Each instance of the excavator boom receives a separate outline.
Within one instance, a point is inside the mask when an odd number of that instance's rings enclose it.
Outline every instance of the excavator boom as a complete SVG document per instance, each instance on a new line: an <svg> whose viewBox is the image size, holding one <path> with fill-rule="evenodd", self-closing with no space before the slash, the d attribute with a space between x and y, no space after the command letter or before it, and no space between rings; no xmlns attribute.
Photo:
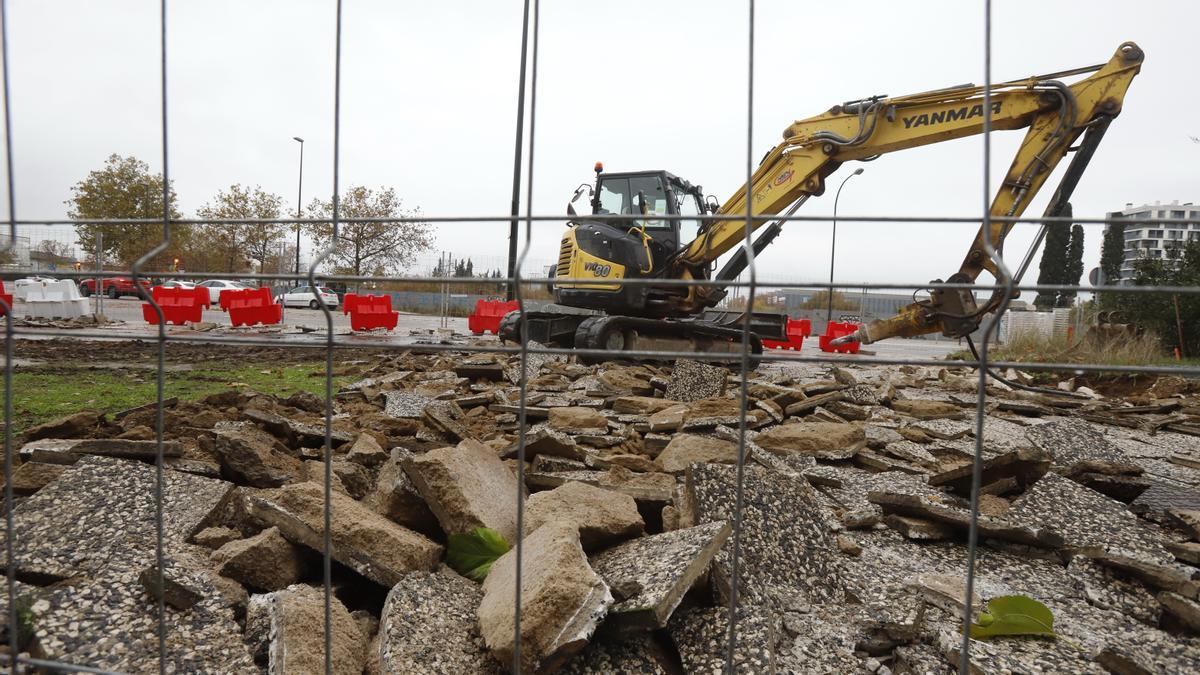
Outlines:
<svg viewBox="0 0 1200 675"><path fill-rule="evenodd" d="M769 152L751 178L749 213L755 230L801 199L824 192L824 180L846 161L872 159L880 155L982 133L988 105L992 130L1027 128L1026 135L991 206L992 221L986 231L981 227L951 283L971 283L985 270L998 277L996 262L986 254L985 237L998 252L1013 224L1003 218L1020 216L1063 157L1088 128L1103 126L1120 112L1124 96L1143 60L1143 52L1133 42L1125 42L1105 64L992 85L986 101L984 88L969 85L895 98L876 97L836 106L822 115L794 122L784 131L784 141ZM970 332L995 300L979 310L968 293L940 294L906 309L902 316L878 322L858 336L864 343L897 335L913 335L941 330L955 337ZM678 278L703 278L703 272L716 258L743 243L745 220L715 220L673 258L668 275ZM712 287L695 287L681 303L685 311L698 312L718 301L724 292ZM716 211L720 215L746 215L746 188L737 191ZM1054 78L1091 72L1085 79L1066 86ZM961 320L944 323L944 313ZM1060 193L1062 203L1070 196Z"/></svg>

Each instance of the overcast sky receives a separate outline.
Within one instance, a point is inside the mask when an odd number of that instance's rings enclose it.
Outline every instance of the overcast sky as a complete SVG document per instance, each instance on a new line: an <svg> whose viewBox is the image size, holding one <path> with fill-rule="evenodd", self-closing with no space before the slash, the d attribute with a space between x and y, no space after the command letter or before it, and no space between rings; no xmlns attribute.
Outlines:
<svg viewBox="0 0 1200 675"><path fill-rule="evenodd" d="M561 214L575 186L592 179L592 163L601 159L609 170L666 169L692 180L723 201L743 184L746 159L747 12L745 2L683 0L579 2L542 2L534 167L534 212ZM508 214L511 186L522 3L518 0L407 2L344 1L341 183L388 186L428 216ZM168 3L170 175L187 216L230 183L257 184L296 205L298 136L305 138L304 201L332 192L334 6L332 0L173 0ZM18 218L63 218L71 187L113 153L136 156L161 171L158 3L146 0L14 0L9 3L10 67ZM1107 61L1122 40L1137 41L1147 60L1073 199L1076 215L1098 217L1132 203L1200 200L1200 136L1197 40L1200 12L1196 2L1063 2L1000 0L994 3L993 80L1004 80ZM763 0L758 3L752 157L760 158L793 120L818 114L837 103L881 93L896 96L983 79L983 3L962 1L829 3ZM982 139L976 137L883 156L845 186L840 215L973 216L982 212ZM920 283L956 271L976 225L839 224L837 280ZM804 281L828 278L829 223L792 224L759 259L760 280ZM437 227L437 249L501 266L507 245L507 223L464 223ZM992 179L999 183L1023 131L994 133ZM552 261L563 225L535 225L532 260ZM838 183L856 167L848 164L830 178L827 195L810 200L801 213L827 216ZM1010 259L1022 256L1034 228L1022 225L1005 247ZM1099 263L1100 229L1088 227L1087 268ZM71 236L63 228L28 232L32 239ZM1052 189L1046 189L1026 214L1040 214Z"/></svg>

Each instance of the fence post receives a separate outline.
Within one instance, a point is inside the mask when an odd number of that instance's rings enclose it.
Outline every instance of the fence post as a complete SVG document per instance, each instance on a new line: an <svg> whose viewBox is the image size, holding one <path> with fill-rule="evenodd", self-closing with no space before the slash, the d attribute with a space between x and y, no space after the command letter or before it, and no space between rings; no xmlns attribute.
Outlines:
<svg viewBox="0 0 1200 675"><path fill-rule="evenodd" d="M96 313L97 317L103 315L103 278L101 274L103 270L103 233L100 229L97 233L96 248L96 254L97 274L95 287L96 307Z"/></svg>

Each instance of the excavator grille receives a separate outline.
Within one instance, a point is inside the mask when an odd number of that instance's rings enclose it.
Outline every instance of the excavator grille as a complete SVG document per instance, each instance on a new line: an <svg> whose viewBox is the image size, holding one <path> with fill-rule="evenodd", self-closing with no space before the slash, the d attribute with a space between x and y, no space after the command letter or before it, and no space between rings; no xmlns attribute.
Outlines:
<svg viewBox="0 0 1200 675"><path fill-rule="evenodd" d="M573 240L569 237L564 237L561 242L560 253L555 272L555 277L570 277L570 263L573 246Z"/></svg>

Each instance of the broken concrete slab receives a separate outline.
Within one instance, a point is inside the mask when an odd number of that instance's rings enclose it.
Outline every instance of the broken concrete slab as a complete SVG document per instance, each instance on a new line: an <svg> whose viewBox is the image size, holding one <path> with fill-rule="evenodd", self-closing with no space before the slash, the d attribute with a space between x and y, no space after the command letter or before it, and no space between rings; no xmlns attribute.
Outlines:
<svg viewBox="0 0 1200 675"><path fill-rule="evenodd" d="M766 450L782 455L796 454L831 460L848 459L858 450L866 446L866 434L858 425L821 422L802 422L776 426L755 436L755 443Z"/></svg>
<svg viewBox="0 0 1200 675"><path fill-rule="evenodd" d="M216 449L220 457L222 474L238 483L258 487L277 487L290 483L298 482L304 479L303 462L295 456L273 436L246 422L220 422L214 428Z"/></svg>
<svg viewBox="0 0 1200 675"><path fill-rule="evenodd" d="M198 572L204 565L198 561L190 560L182 555L164 555L163 573L160 580L159 568L156 563L144 569L137 577L149 596L156 599L161 596L166 604L181 610L188 610L202 600L211 587L202 574Z"/></svg>
<svg viewBox="0 0 1200 675"><path fill-rule="evenodd" d="M535 493L527 500L524 525L526 536L549 522L569 523L578 529L581 544L585 550L591 550L640 535L646 526L632 497L578 482L570 482L551 490Z"/></svg>
<svg viewBox="0 0 1200 675"><path fill-rule="evenodd" d="M277 527L271 527L250 538L231 541L212 553L212 561L217 564L217 573L259 590L271 591L280 590L294 584L301 578L305 568L302 550L284 538Z"/></svg>
<svg viewBox="0 0 1200 675"><path fill-rule="evenodd" d="M1135 463L1115 444L1110 441L1092 423L1075 419L1061 419L1027 428L1025 432L1027 440L1035 446L1051 455L1054 469L1067 474L1090 472L1113 474L1142 474L1142 468Z"/></svg>
<svg viewBox="0 0 1200 675"><path fill-rule="evenodd" d="M128 567L114 559L114 566L94 579L81 578L53 589L31 605L30 620L37 630L36 637L42 658L109 671L134 673L157 668L159 653L156 639L159 623L158 600L149 594L139 579L140 567ZM167 662L179 672L257 672L231 608L215 587L216 578L203 564L193 568L186 566L182 572L203 585L192 587L203 596L186 611L168 609L165 616ZM136 543L142 554L135 557L144 560L153 558L153 541Z"/></svg>
<svg viewBox="0 0 1200 675"><path fill-rule="evenodd" d="M703 574L731 531L727 523L714 522L698 526L635 539L595 554L590 560L592 567L609 585L618 602L609 611L609 617L606 623L628 629L647 630L664 627L685 594Z"/></svg>
<svg viewBox="0 0 1200 675"><path fill-rule="evenodd" d="M65 471L58 479L21 503L13 511L15 556L18 573L59 578L96 574L112 566L123 566L133 570L134 577L153 557L156 548L155 467L139 461L85 456ZM228 482L165 470L163 491L164 545L181 544L210 521L226 502L233 487Z"/></svg>
<svg viewBox="0 0 1200 675"><path fill-rule="evenodd" d="M694 608L685 612L677 612L670 621L669 632L679 652L685 673L725 673L729 643L729 613L727 607ZM769 608L744 602L738 605L736 629L737 639L735 652L733 656L734 672L775 674L777 620Z"/></svg>
<svg viewBox="0 0 1200 675"><path fill-rule="evenodd" d="M933 491L913 494L879 491L868 492L868 500L880 506L885 514L895 514L934 521L951 527L964 534L970 527L971 515L967 507L952 502L948 495L942 495ZM1054 548L1062 545L1063 537L1054 530L1034 524L1025 525L1010 518L1003 519L980 515L977 520L977 531L981 537L997 539L1035 546Z"/></svg>
<svg viewBox="0 0 1200 675"><path fill-rule="evenodd" d="M1177 527L1189 535L1192 540L1200 542L1200 510L1174 508L1176 509L1169 509L1166 513L1168 522Z"/></svg>
<svg viewBox="0 0 1200 675"><path fill-rule="evenodd" d="M585 646L614 600L607 585L589 566L575 527L562 523L548 523L524 539L521 582L520 672L551 672ZM512 549L494 563L483 585L484 596L477 611L481 635L492 656L502 665L512 664L514 655L515 620L513 602L517 580L516 549Z"/></svg>
<svg viewBox="0 0 1200 675"><path fill-rule="evenodd" d="M681 431L705 431L721 425L736 427L740 424L742 409L740 404L736 399L728 398L704 398L689 403L678 428ZM753 423L755 411L746 411L747 423ZM659 414L666 414L669 410Z"/></svg>
<svg viewBox="0 0 1200 675"><path fill-rule="evenodd" d="M113 438L105 439L78 439L44 438L27 443L20 448L19 454L23 461L66 465L75 463L82 455L93 455L126 459L137 459L145 461L154 461L157 456L157 442L153 440L137 440ZM183 453L183 446L175 441L163 441L163 457L180 457Z"/></svg>
<svg viewBox="0 0 1200 675"><path fill-rule="evenodd" d="M376 583L387 586L393 585L402 573L414 570L434 568L440 560L443 550L441 546L421 535L384 518L346 495L333 491L330 504L332 517L331 538L333 558ZM267 527L274 526L289 540L320 552L324 551L324 488L316 483L300 483L273 490L263 490L245 497L248 515Z"/></svg>
<svg viewBox="0 0 1200 675"><path fill-rule="evenodd" d="M1008 478L1014 479L1016 487L1023 489L1045 475L1050 468L1052 457L1047 451L1035 449L1019 449L985 459L982 464L981 485L986 485ZM929 477L928 484L935 487L944 487L964 497L969 497L973 476L973 464L966 464Z"/></svg>
<svg viewBox="0 0 1200 675"><path fill-rule="evenodd" d="M467 440L454 447L446 447L404 460L402 467L437 518L446 534L466 533L478 527L490 528L511 542L516 540L516 503L518 488L516 477L492 449L478 442Z"/></svg>
<svg viewBox="0 0 1200 675"><path fill-rule="evenodd" d="M1157 626L1161 613L1161 606L1146 586L1135 579L1128 580L1108 568L1085 556L1078 555L1072 557L1067 567L1067 574L1077 595L1099 609L1115 611L1127 616L1133 617L1149 625Z"/></svg>
<svg viewBox="0 0 1200 675"><path fill-rule="evenodd" d="M404 461L413 457L413 453L403 448L396 447L392 449L386 462L380 468L373 490L364 498L363 503L377 513L399 524L427 535L434 534L438 528L436 518L401 466Z"/></svg>
<svg viewBox="0 0 1200 675"><path fill-rule="evenodd" d="M831 561L834 551L829 529L812 488L804 478L786 475L756 466L745 466L744 473L741 531L740 589L748 597L762 597L773 603L782 604L801 596L814 603L833 600L840 595ZM711 464L697 464L688 468L686 475L687 498L695 511L694 523L734 522L737 479L736 467ZM721 550L714 563L714 580L722 593L727 593L732 573L732 537Z"/></svg>
<svg viewBox="0 0 1200 675"><path fill-rule="evenodd" d="M895 411L923 420L946 419L961 419L966 416L962 408L954 404L932 400L917 400L908 399L904 400L893 400L890 407Z"/></svg>
<svg viewBox="0 0 1200 675"><path fill-rule="evenodd" d="M325 595L324 590L298 583L283 590L252 598L247 623L254 622L269 625L267 652L269 660L268 672L272 674L325 672L325 627L324 619ZM357 624L337 597L331 597L331 649L332 675L361 675L364 666L363 637Z"/></svg>
<svg viewBox="0 0 1200 675"><path fill-rule="evenodd" d="M1157 599L1164 609L1194 633L1200 634L1200 604L1194 600L1184 597L1176 593L1164 591L1158 594Z"/></svg>
<svg viewBox="0 0 1200 675"><path fill-rule="evenodd" d="M736 443L712 437L681 433L674 436L665 449L661 451L655 460L663 471L674 474L682 474L689 465L696 463L712 463L735 464L738 459L738 447Z"/></svg>
<svg viewBox="0 0 1200 675"><path fill-rule="evenodd" d="M589 461L594 455L595 451L579 445L574 438L564 432L553 429L547 426L536 426L525 434L525 456L527 460L543 455L563 458L583 462ZM500 456L506 458L516 458L519 451L520 439L501 451Z"/></svg>
<svg viewBox="0 0 1200 675"><path fill-rule="evenodd" d="M346 460L368 467L376 467L387 461L389 454L370 433L360 433L346 456Z"/></svg>
<svg viewBox="0 0 1200 675"><path fill-rule="evenodd" d="M666 399L688 402L702 399L722 396L725 392L726 382L729 371L725 368L688 359L679 359L674 363L670 380L664 395Z"/></svg>
<svg viewBox="0 0 1200 675"><path fill-rule="evenodd" d="M1162 545L1162 538L1117 501L1110 499L1057 474L1048 473L1013 503L1005 518L1013 523L1035 529L1048 530L1058 533L1066 546L1073 548L1098 547L1108 550L1119 550L1142 555L1153 561L1170 562L1171 556Z"/></svg>
<svg viewBox="0 0 1200 675"><path fill-rule="evenodd" d="M885 516L883 520L884 524L902 534L908 539L918 541L941 541L953 538L956 531L948 525L930 520L903 516L894 513Z"/></svg>
<svg viewBox="0 0 1200 675"><path fill-rule="evenodd" d="M12 487L15 495L30 495L35 493L58 478L63 473L67 470L68 465L28 461L20 465L12 474ZM4 482L0 480L0 486Z"/></svg>
<svg viewBox="0 0 1200 675"><path fill-rule="evenodd" d="M548 423L551 428L562 432L574 434L606 434L608 430L608 422L604 415L593 409L581 407L556 407L549 409Z"/></svg>
<svg viewBox="0 0 1200 675"><path fill-rule="evenodd" d="M484 596L479 586L445 568L430 572L419 571L403 574L388 593L381 615L377 645L373 652L376 663L367 665L376 667L381 675L406 675L415 671L466 674L498 674L505 671L488 653L482 641L476 617L476 609Z"/></svg>
<svg viewBox="0 0 1200 675"><path fill-rule="evenodd" d="M612 407L613 411L619 414L628 414L651 415L679 404L679 402L670 399L641 396L624 396L614 399Z"/></svg>
<svg viewBox="0 0 1200 675"><path fill-rule="evenodd" d="M214 550L218 549L226 543L243 538L241 533L231 528L222 526L206 527L197 533L192 537L192 541L197 545Z"/></svg>
<svg viewBox="0 0 1200 675"><path fill-rule="evenodd" d="M410 419L421 419L423 411L428 407L436 405L449 405L444 402L440 402L433 398L410 391L403 390L384 391L385 402L384 409L386 415L397 418Z"/></svg>

